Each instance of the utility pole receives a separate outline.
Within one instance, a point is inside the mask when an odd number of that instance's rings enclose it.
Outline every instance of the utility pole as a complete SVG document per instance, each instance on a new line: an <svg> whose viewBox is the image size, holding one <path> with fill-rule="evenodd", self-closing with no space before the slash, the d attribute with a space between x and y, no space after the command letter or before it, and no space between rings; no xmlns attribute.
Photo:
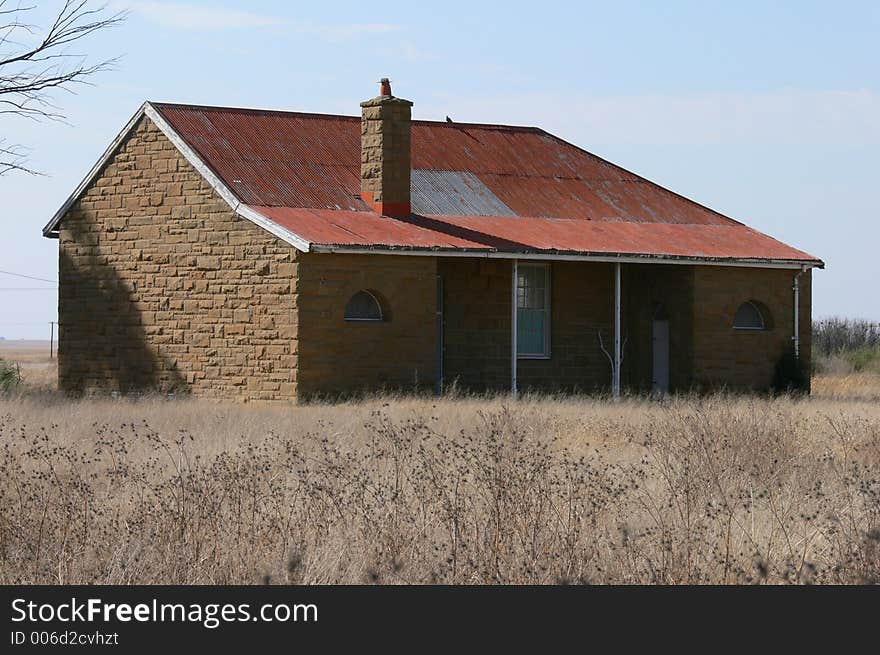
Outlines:
<svg viewBox="0 0 880 655"><path fill-rule="evenodd" d="M54 335L54 331L55 321L51 321L50 324L51 328L50 329L50 359L54 358L53 357Z"/></svg>

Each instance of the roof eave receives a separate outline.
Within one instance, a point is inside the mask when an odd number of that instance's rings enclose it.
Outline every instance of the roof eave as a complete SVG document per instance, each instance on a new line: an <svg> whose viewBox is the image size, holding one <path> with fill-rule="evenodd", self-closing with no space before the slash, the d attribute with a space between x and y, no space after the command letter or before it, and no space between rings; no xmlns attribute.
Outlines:
<svg viewBox="0 0 880 655"><path fill-rule="evenodd" d="M310 250L315 253L378 254L451 257L467 257L497 259L539 259L544 260L667 264L704 265L786 269L825 268L824 261L817 259L784 259L732 257L728 258L634 253L614 253L581 251L535 250L515 252L486 248L445 248L384 245L357 246L342 244L322 244L312 243Z"/></svg>

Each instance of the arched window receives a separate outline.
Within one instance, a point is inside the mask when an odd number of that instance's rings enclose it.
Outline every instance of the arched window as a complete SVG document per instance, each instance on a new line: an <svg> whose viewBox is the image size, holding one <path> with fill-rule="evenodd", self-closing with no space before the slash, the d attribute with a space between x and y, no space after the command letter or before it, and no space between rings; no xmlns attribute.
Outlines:
<svg viewBox="0 0 880 655"><path fill-rule="evenodd" d="M383 321L383 316L381 306L376 297L368 291L362 290L354 294L347 303L345 310L345 320L350 321Z"/></svg>
<svg viewBox="0 0 880 655"><path fill-rule="evenodd" d="M734 329L751 330L764 330L769 328L769 316L766 315L766 310L762 311L762 307L756 301L747 301L740 305L735 315L733 325Z"/></svg>

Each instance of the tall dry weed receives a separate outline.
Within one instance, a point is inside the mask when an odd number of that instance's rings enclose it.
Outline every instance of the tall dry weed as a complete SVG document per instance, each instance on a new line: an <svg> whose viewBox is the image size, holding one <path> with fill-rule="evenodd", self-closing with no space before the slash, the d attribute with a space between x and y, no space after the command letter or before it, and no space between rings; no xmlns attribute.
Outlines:
<svg viewBox="0 0 880 655"><path fill-rule="evenodd" d="M880 417L870 411L859 413L793 399L739 399L720 395L651 403L637 398L614 406L578 399L534 399L517 405L498 400L377 402L305 409L296 418L247 410L227 412L224 447L208 447L220 438L209 429L211 407L167 402L168 410L124 402L91 426L33 420L62 412L67 405L25 408L7 403L0 412L0 582L7 583L516 583L855 583L880 582ZM175 428L173 411L190 411L188 425Z"/></svg>

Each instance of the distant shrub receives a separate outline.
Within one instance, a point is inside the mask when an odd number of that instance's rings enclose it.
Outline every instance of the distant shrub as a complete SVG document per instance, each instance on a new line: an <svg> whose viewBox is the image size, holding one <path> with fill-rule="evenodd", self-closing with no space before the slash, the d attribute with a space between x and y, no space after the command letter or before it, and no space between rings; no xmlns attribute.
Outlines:
<svg viewBox="0 0 880 655"><path fill-rule="evenodd" d="M10 392L19 386L21 382L21 375L19 366L1 359L0 360L0 391L5 392Z"/></svg>
<svg viewBox="0 0 880 655"><path fill-rule="evenodd" d="M872 350L880 349L880 323L873 323L866 320L856 319L845 319L837 317L813 322L813 348L815 353L822 355L831 355L845 352L865 349Z"/></svg>
<svg viewBox="0 0 880 655"><path fill-rule="evenodd" d="M843 353L843 357L850 363L855 372L862 372L874 369L880 370L880 347L863 347Z"/></svg>
<svg viewBox="0 0 880 655"><path fill-rule="evenodd" d="M880 324L858 319L832 318L813 322L813 360L815 372L828 375L845 375L873 371L880 372Z"/></svg>

